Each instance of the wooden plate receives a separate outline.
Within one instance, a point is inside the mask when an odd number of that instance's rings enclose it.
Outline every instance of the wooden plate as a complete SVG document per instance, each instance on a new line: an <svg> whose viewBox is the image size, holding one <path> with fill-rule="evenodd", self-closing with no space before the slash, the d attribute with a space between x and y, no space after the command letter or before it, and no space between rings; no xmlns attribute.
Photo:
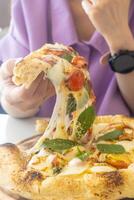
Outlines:
<svg viewBox="0 0 134 200"><path fill-rule="evenodd" d="M20 149L25 150L29 149L34 145L41 135L38 135L34 136L25 140L24 140L17 144ZM26 199L21 197L17 195L15 195L8 191L2 188L0 188L0 200L28 200Z"/></svg>
<svg viewBox="0 0 134 200"><path fill-rule="evenodd" d="M29 149L34 145L41 135L38 135L34 136L25 140L24 140L17 144L20 149L25 150ZM0 200L28 200L28 199L23 198L17 195L12 194L10 191L5 190L1 188L0 189ZM134 200L134 199L126 198L124 199L122 200Z"/></svg>

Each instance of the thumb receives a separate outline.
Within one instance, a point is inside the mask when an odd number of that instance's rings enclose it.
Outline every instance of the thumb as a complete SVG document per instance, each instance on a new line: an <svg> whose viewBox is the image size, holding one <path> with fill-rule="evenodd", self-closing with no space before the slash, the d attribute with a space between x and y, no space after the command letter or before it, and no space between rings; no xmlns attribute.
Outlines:
<svg viewBox="0 0 134 200"><path fill-rule="evenodd" d="M12 76L13 75L13 71L15 64L18 59L10 59L8 60L1 65L0 71L0 75L2 79L6 79Z"/></svg>

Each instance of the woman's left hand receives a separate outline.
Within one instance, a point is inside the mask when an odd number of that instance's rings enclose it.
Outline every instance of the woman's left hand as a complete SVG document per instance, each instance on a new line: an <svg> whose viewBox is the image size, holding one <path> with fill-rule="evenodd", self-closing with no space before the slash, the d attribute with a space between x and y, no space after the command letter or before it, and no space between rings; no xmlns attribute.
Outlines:
<svg viewBox="0 0 134 200"><path fill-rule="evenodd" d="M82 4L85 11L88 15L93 25L95 26L96 30L100 32L107 42L109 46L111 53L116 53L121 50L130 50L134 51L134 39L128 23L129 19L129 9L131 0L83 0ZM126 74L122 74L116 73L116 78L121 92L124 99L128 105L131 111L134 113L134 94L133 90L134 70L133 72Z"/></svg>
<svg viewBox="0 0 134 200"><path fill-rule="evenodd" d="M133 49L134 51L134 40L128 24L129 9L131 0L83 0L82 4L85 11L88 15L93 25L95 26L96 30L100 32L103 36L107 42L111 50L112 51L116 52L120 49ZM129 47L125 46L128 45Z"/></svg>

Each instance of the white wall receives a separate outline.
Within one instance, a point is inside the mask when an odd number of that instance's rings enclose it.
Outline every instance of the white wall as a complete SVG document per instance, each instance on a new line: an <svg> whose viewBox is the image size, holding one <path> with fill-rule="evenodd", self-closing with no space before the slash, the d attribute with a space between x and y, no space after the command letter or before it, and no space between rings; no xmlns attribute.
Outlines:
<svg viewBox="0 0 134 200"><path fill-rule="evenodd" d="M3 28L8 26L9 25L10 17L10 8L11 0L0 0L0 28Z"/></svg>

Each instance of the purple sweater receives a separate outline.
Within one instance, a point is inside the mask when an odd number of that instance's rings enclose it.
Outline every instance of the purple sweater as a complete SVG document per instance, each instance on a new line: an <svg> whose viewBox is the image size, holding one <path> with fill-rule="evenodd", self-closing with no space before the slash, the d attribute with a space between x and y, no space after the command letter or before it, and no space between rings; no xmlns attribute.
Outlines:
<svg viewBox="0 0 134 200"><path fill-rule="evenodd" d="M110 69L108 65L102 66L99 61L102 55L109 50L108 46L104 39L99 33L95 32L90 40L85 42L80 42L78 39L73 20L68 4L68 0L32 0L14 0L12 6L12 16L9 33L0 41L0 59L2 62L9 58L13 58L22 57L26 55L30 52L39 48L46 43L56 43L54 42L62 43L66 45L70 45L78 51L82 56L86 57L89 62L89 70L93 86L97 99L96 106L96 110L99 115L110 114L123 114L130 115L131 113L120 93L114 73ZM38 115L41 116L50 116L52 112L55 101L55 98L52 98L42 106ZM129 22L132 31L134 34L134 0L132 3L130 11Z"/></svg>

